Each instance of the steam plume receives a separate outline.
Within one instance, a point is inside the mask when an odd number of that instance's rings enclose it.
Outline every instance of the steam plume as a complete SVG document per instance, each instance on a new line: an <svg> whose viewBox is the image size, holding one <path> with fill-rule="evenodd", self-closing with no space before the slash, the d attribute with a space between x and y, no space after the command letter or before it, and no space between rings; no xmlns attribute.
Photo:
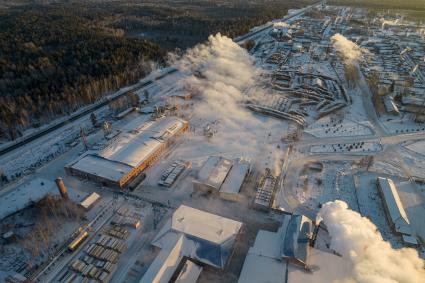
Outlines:
<svg viewBox="0 0 425 283"><path fill-rule="evenodd" d="M345 60L350 61L358 61L361 57L363 51L362 50L357 44L349 40L341 34L337 33L331 37L331 41L333 42L333 45L337 52L341 54L344 58Z"/></svg>
<svg viewBox="0 0 425 283"><path fill-rule="evenodd" d="M254 157L259 154L266 154L276 150L276 146L271 146L269 142L258 140L267 137L271 127L276 126L279 121L266 121L260 119L242 105L250 90L256 83L259 71L254 67L252 58L247 51L227 37L218 34L209 38L207 43L198 45L187 52L176 64L181 73L185 74L185 78L180 81L184 88L189 89L198 96L193 98L202 100L195 104L190 114L194 114L204 121L218 121L216 138L210 140L217 148L217 152L236 152L247 157ZM267 165L273 168L273 164ZM270 164L275 161L271 159Z"/></svg>
<svg viewBox="0 0 425 283"><path fill-rule="evenodd" d="M404 248L397 250L393 249L389 243L384 241L376 226L368 219L354 211L350 210L345 202L337 200L333 202L329 202L323 205L318 215L318 220L323 220L328 229L331 239L331 248L338 252L345 258L349 259L353 266L351 278L346 278L345 282L376 283L416 283L425 282L425 273L423 260L419 258L417 253L414 249L408 248Z"/></svg>

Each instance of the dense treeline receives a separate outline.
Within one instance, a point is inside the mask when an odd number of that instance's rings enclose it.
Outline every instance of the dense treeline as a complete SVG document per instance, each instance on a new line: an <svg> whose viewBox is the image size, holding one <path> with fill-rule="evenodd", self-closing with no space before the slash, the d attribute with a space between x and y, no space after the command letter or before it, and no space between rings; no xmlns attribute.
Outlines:
<svg viewBox="0 0 425 283"><path fill-rule="evenodd" d="M233 0L197 0L187 1L153 0L143 1L131 0L111 1L99 0L85 1L81 0L59 1L15 0L13 4L9 2L0 3L0 139L14 139L22 134L23 130L41 125L55 118L65 115L99 99L104 95L125 85L133 83L150 71L151 62L165 64L165 50L183 49L205 40L210 35L218 32L233 37L246 33L250 28L286 14L289 8L298 8L310 4L314 0L257 0L253 1Z"/></svg>
<svg viewBox="0 0 425 283"><path fill-rule="evenodd" d="M115 90L124 85L133 83L149 72L151 62L164 63L164 52L156 45L144 40L121 37L119 31L97 28L88 20L62 9L46 10L42 7L21 11L16 11L0 17L0 86L0 137L16 138L23 129L45 123L53 118L72 112L84 105L94 102L110 91Z"/></svg>
<svg viewBox="0 0 425 283"><path fill-rule="evenodd" d="M332 5L342 5L355 6L364 8L385 9L391 9L412 10L416 11L420 10L425 11L425 4L424 0L403 0L405 1L397 0L329 0L328 3Z"/></svg>
<svg viewBox="0 0 425 283"><path fill-rule="evenodd" d="M273 0L241 1L210 0L184 1L173 2L173 5L169 5L171 1L163 0L159 0L154 2L146 1L142 4L136 5L121 5L122 13L123 16L110 22L112 27L123 29L129 34L136 35L141 33L148 38L153 40L168 48L175 48L173 47L185 48L204 40L211 34L219 32L230 37L233 37L244 34L249 31L252 27L263 24L269 20L279 18L285 15L289 8L299 8L314 2L313 0L289 0L285 1Z"/></svg>

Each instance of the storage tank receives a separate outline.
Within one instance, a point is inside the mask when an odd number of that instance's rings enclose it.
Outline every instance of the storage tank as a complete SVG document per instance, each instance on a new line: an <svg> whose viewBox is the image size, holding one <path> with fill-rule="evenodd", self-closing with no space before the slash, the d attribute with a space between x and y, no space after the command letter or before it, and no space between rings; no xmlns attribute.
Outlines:
<svg viewBox="0 0 425 283"><path fill-rule="evenodd" d="M65 186L62 178L60 177L58 177L55 181L56 183L61 196L63 199L67 199L69 198L66 186Z"/></svg>

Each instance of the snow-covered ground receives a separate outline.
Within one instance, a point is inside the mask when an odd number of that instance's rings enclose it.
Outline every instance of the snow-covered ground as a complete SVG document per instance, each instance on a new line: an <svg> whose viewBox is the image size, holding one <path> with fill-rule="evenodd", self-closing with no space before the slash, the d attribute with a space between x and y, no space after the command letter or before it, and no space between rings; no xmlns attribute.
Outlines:
<svg viewBox="0 0 425 283"><path fill-rule="evenodd" d="M328 153L357 153L361 154L377 152L383 149L379 142L355 142L353 143L328 144L320 145L312 145L310 148L310 152L315 154Z"/></svg>
<svg viewBox="0 0 425 283"><path fill-rule="evenodd" d="M372 127L371 123L367 121L363 123L354 122L346 118L342 120L335 120L328 116L318 120L307 128L305 131L306 132L318 138L325 137L333 137L356 136L367 136L373 134Z"/></svg>
<svg viewBox="0 0 425 283"><path fill-rule="evenodd" d="M274 92L264 78L282 68L335 78L344 88L348 86L343 73L343 60L330 51L324 52L316 59L308 48L287 48L288 41L278 41L265 30L255 34L257 45L251 56L232 40L221 35L211 36L207 43L190 50L174 63L178 71L137 92L141 99L149 98L149 102L143 107L155 110L157 106L177 106L164 114L178 116L189 121L190 129L151 166L144 171L147 179L125 198L117 197L116 191L92 182L65 175L63 166L85 151L78 137L80 125L90 129L90 120L86 118L74 123L36 143L29 144L15 154L2 158L3 169L9 176L22 171L52 152L59 152L48 162L36 163L38 168L22 180L44 178L51 181L58 176L63 176L66 184L80 195L95 191L102 195L103 202L87 213L88 220L96 219L111 198L117 205L127 202L150 203L163 209L160 213L154 211L146 219L146 229L132 234L129 242L130 248L120 262L113 281L138 282L155 256L149 244L163 222L164 216L182 203L244 222L247 232L242 235L228 270L221 272L204 269L199 282L235 282L247 251L259 227L267 226L275 227L274 222L279 220L279 213L264 214L251 208L258 176L268 168L279 179L275 201L276 207L292 212L305 214L313 219L327 202L343 200L351 212L336 205L340 212L351 214L357 211L371 221L392 247L398 249L403 247L402 241L389 227L376 184L376 176L389 176L397 182L402 200L417 236L424 237L424 190L423 186L412 182L409 177L424 178L425 167L423 141L401 145L393 138L386 122L381 119L377 121L376 114L372 112L369 93L364 91L365 86L349 89L345 106L334 113L326 115L316 121L317 115L308 115L305 131L290 121L253 112L244 106L248 98L259 97L270 100L281 95ZM241 157L250 159L253 171L240 192L241 198L238 202L230 203L215 197L194 192L192 182L205 161L212 155L233 159ZM311 255L311 261L317 268L312 275L289 267L289 279L296 282L318 278L318 282L328 282L335 279L345 279L351 268L356 265L349 253L342 258L320 252ZM165 169L177 159L192 163L169 189L159 186L158 182ZM120 120L111 122L113 129L119 131L137 127L150 119L150 115L134 112ZM106 141L100 128L87 133L88 146L101 148L115 140ZM315 19L310 22L300 18L292 23L291 28L322 29L325 19ZM286 47L291 55L285 64L266 63L268 56ZM323 31L322 43L332 44L331 37L340 20L335 19ZM53 269L58 273L65 271L70 259L83 254L79 251L74 255L59 260ZM341 16L352 12L347 9L335 8L335 13ZM298 109L311 114L313 108L306 104ZM305 98L289 97L301 104ZM99 117L109 118L108 108ZM352 41L351 52L358 50ZM15 183L5 189L13 191ZM380 130L382 122L388 131ZM339 37L340 43L349 40ZM288 132L295 133L292 140ZM307 30L315 35L315 30ZM48 275L42 279L51 279Z"/></svg>

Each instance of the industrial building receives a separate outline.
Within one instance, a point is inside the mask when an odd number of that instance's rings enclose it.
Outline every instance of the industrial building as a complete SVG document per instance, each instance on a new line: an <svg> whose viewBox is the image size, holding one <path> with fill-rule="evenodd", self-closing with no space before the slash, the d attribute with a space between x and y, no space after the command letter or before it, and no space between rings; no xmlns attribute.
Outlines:
<svg viewBox="0 0 425 283"><path fill-rule="evenodd" d="M124 127L127 131L121 134L115 139L105 148L99 152L88 152L65 167L68 174L77 176L93 180L107 186L123 188L129 185L142 171L155 162L159 157L175 140L179 136L188 130L188 122L175 117L166 117L156 120L147 122L137 126L130 122L131 125Z"/></svg>
<svg viewBox="0 0 425 283"><path fill-rule="evenodd" d="M310 247L310 240L313 236L313 224L311 220L304 216L300 215L284 215L282 224L277 232L272 232L263 230L259 230L253 247L249 248L238 282L240 283L287 282L283 279L287 278L287 265L291 263L306 269Z"/></svg>
<svg viewBox="0 0 425 283"><path fill-rule="evenodd" d="M276 182L276 178L269 172L271 171L267 171L266 174L261 177L257 185L256 191L256 195L253 202L253 206L255 209L264 210L269 210L272 204L273 197L275 192Z"/></svg>
<svg viewBox="0 0 425 283"><path fill-rule="evenodd" d="M378 190L381 196L386 214L391 227L396 233L401 235L404 242L411 245L417 245L417 240L412 236L412 232L409 220L398 193L396 187L394 183L391 179L378 177L377 180L377 184Z"/></svg>
<svg viewBox="0 0 425 283"><path fill-rule="evenodd" d="M202 270L203 266L208 266L224 270L232 254L235 241L241 230L242 226L241 222L236 221L203 211L186 206L181 205L175 212L153 240L152 245L161 249L161 251L146 272L140 282L142 283L161 282L195 282ZM190 270L183 269L184 266L190 267ZM173 279L180 278L180 281L174 281ZM183 281L184 277L188 280Z"/></svg>
<svg viewBox="0 0 425 283"><path fill-rule="evenodd" d="M247 160L241 159L232 160L217 156L210 156L198 173L197 179L193 181L193 188L199 191L217 194L221 197L228 200L236 201L238 198L240 190L250 170L250 164Z"/></svg>
<svg viewBox="0 0 425 283"><path fill-rule="evenodd" d="M99 195L95 192L93 192L90 194L79 203L80 206L84 208L84 209L88 211L89 210L101 199L100 195Z"/></svg>
<svg viewBox="0 0 425 283"><path fill-rule="evenodd" d="M201 274L203 267L186 257L184 249L185 245L185 240L184 236L180 236L177 242L174 246L168 247L164 247L149 267L139 283L161 283L176 282L195 283L200 275Z"/></svg>

